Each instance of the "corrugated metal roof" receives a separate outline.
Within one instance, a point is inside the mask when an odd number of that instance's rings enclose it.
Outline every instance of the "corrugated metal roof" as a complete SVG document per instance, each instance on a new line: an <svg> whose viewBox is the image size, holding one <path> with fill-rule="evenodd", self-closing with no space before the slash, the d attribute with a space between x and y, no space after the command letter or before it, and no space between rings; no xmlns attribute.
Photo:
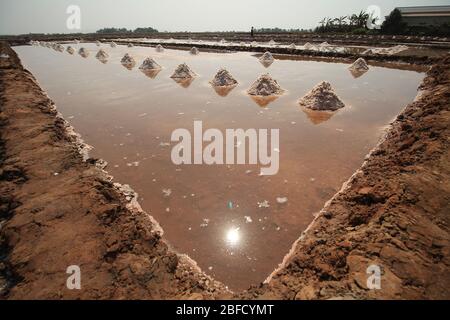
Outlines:
<svg viewBox="0 0 450 320"><path fill-rule="evenodd" d="M441 12L449 13L450 11L450 5L446 6L423 6L403 7L399 7L395 8L398 9L401 13L405 14L426 13L443 13Z"/></svg>

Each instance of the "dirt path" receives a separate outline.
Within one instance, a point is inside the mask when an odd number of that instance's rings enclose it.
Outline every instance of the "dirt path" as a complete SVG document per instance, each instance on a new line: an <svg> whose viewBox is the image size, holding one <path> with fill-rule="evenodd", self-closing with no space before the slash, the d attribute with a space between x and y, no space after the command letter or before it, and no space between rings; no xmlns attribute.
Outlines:
<svg viewBox="0 0 450 320"><path fill-rule="evenodd" d="M221 284L203 274L189 257L177 254L168 246L156 221L141 210L127 189L115 183L102 168L102 162L91 159L83 160L83 144L57 112L52 102L41 89L32 75L22 67L15 53L3 42L0 46L0 223L0 299L75 299L112 299L245 298L306 299L317 298L450 298L449 254L450 192L449 136L450 58L433 67L423 85L425 93L399 115L386 137L372 153L361 168L326 206L293 248L281 267L271 275L269 282L241 293L232 294ZM381 290L367 290L366 285L366 267L371 264L379 265L382 271ZM82 290L67 290L66 285L66 267L79 264L81 271Z"/></svg>

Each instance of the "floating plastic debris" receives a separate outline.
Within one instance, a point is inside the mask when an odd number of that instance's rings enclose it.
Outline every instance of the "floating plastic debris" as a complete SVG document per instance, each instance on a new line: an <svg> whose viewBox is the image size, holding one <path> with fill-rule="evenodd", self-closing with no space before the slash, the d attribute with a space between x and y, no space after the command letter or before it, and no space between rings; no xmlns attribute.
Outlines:
<svg viewBox="0 0 450 320"><path fill-rule="evenodd" d="M247 223L252 223L253 221L251 217L249 216L244 216L246 224Z"/></svg>

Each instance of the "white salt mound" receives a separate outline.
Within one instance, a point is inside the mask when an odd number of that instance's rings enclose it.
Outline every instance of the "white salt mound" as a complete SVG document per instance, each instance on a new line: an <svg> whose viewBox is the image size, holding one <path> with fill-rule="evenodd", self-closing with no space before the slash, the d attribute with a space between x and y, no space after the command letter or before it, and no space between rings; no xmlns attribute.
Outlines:
<svg viewBox="0 0 450 320"><path fill-rule="evenodd" d="M199 51L196 47L192 47L190 51L191 54L196 55L200 52Z"/></svg>
<svg viewBox="0 0 450 320"><path fill-rule="evenodd" d="M232 86L237 84L237 80L225 69L224 70L223 68L219 70L215 76L210 82L213 86Z"/></svg>
<svg viewBox="0 0 450 320"><path fill-rule="evenodd" d="M343 102L337 97L329 82L323 81L315 86L312 90L299 100L299 104L304 107L314 110L327 111L333 111L344 107L345 106Z"/></svg>
<svg viewBox="0 0 450 320"><path fill-rule="evenodd" d="M155 49L156 49L157 52L161 52L165 50L164 49L162 45L158 44Z"/></svg>
<svg viewBox="0 0 450 320"><path fill-rule="evenodd" d="M193 78L197 75L184 63L179 65L171 76L171 78L178 79L186 79Z"/></svg>
<svg viewBox="0 0 450 320"><path fill-rule="evenodd" d="M349 68L351 70L357 71L362 72L360 71L365 71L369 70L369 67L366 61L362 58L358 58Z"/></svg>
<svg viewBox="0 0 450 320"><path fill-rule="evenodd" d="M308 42L304 44L304 48L307 50L311 50L315 47L313 45Z"/></svg>
<svg viewBox="0 0 450 320"><path fill-rule="evenodd" d="M68 46L66 50L69 54L74 54L75 51L73 47L69 46Z"/></svg>
<svg viewBox="0 0 450 320"><path fill-rule="evenodd" d="M134 58L127 53L126 53L121 60L121 63L125 65L134 65L135 63L135 62Z"/></svg>
<svg viewBox="0 0 450 320"><path fill-rule="evenodd" d="M89 55L89 51L83 47L79 49L78 54L84 57L87 57Z"/></svg>
<svg viewBox="0 0 450 320"><path fill-rule="evenodd" d="M127 43L129 44L127 46L131 48L131 47L135 46L131 43Z"/></svg>
<svg viewBox="0 0 450 320"><path fill-rule="evenodd" d="M295 43L291 43L289 47L291 49L296 49L296 47Z"/></svg>
<svg viewBox="0 0 450 320"><path fill-rule="evenodd" d="M254 82L248 90L247 93L251 95L259 96L263 96L278 95L283 93L284 91L277 82L277 81L272 78L269 74L263 74Z"/></svg>
<svg viewBox="0 0 450 320"><path fill-rule="evenodd" d="M113 49L114 48L117 46L115 42L111 42L110 45Z"/></svg>
<svg viewBox="0 0 450 320"><path fill-rule="evenodd" d="M139 68L139 69L144 70L154 70L161 69L161 66L153 59L149 57L145 59Z"/></svg>
<svg viewBox="0 0 450 320"><path fill-rule="evenodd" d="M96 41L96 45L99 46L101 45L101 42L100 41Z"/></svg>
<svg viewBox="0 0 450 320"><path fill-rule="evenodd" d="M276 43L272 38L269 42L268 40L268 44L271 45L275 45Z"/></svg>
<svg viewBox="0 0 450 320"><path fill-rule="evenodd" d="M105 60L110 56L102 49L101 49L97 52L96 57L96 58L101 60Z"/></svg>
<svg viewBox="0 0 450 320"><path fill-rule="evenodd" d="M258 59L261 61L267 61L265 62L273 61L274 59L271 53L267 51L268 52L266 52Z"/></svg>
<svg viewBox="0 0 450 320"><path fill-rule="evenodd" d="M56 51L63 52L65 49L63 45L62 47L62 45L58 43L59 44L55 44L54 48Z"/></svg>

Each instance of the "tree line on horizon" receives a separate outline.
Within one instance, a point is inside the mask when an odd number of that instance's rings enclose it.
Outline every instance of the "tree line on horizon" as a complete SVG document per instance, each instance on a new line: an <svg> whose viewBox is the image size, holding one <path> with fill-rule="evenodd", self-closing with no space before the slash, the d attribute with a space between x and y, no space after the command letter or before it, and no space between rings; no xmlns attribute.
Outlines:
<svg viewBox="0 0 450 320"><path fill-rule="evenodd" d="M435 35L446 36L450 35L450 27L447 23L440 26L409 26L403 19L400 11L396 7L386 18L379 29L368 29L367 22L371 20L372 24L378 23L378 18L374 18L370 14L363 10L357 14L353 14L334 18L326 17L319 21L319 25L313 30L318 33L341 33L364 34L414 35Z"/></svg>
<svg viewBox="0 0 450 320"><path fill-rule="evenodd" d="M109 28L103 28L96 31L96 33L101 34L120 34L139 33L156 33L160 32L156 29L151 27L140 27L133 30L125 28L117 28L111 27Z"/></svg>

